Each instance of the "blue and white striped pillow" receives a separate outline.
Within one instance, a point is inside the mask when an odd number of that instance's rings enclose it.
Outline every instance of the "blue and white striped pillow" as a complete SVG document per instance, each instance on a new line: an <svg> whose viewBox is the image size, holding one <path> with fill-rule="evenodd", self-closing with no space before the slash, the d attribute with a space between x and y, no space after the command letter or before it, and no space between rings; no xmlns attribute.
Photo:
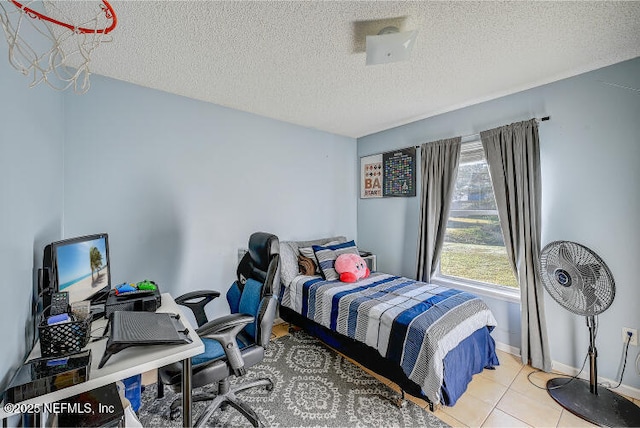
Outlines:
<svg viewBox="0 0 640 428"><path fill-rule="evenodd" d="M357 247L354 240L334 245L321 246L315 245L312 247L323 275L326 280L335 280L339 279L339 275L335 269L335 261L339 255L348 253L359 254Z"/></svg>
<svg viewBox="0 0 640 428"><path fill-rule="evenodd" d="M323 274L320 268L313 249L313 244L308 247L299 247L298 250L301 255L306 257L312 260L315 266L315 270L317 274ZM323 247L327 247L338 244L345 241L333 240L335 241L325 242L327 243L319 244Z"/></svg>

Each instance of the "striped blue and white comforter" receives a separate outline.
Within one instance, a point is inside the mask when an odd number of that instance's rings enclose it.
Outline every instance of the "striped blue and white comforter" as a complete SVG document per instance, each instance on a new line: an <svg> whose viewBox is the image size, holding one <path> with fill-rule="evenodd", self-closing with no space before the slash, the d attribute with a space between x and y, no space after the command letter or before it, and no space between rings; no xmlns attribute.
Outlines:
<svg viewBox="0 0 640 428"><path fill-rule="evenodd" d="M424 394L435 404L441 401L440 389L443 381L443 360L447 353L454 348L463 340L484 326L496 326L496 320L486 304L475 295L457 290L382 273L372 273L370 277L354 283L345 283L338 281L326 281L319 277L297 276L283 292L281 304L334 331L364 343L378 350L381 355L400 365L408 378L420 385Z"/></svg>

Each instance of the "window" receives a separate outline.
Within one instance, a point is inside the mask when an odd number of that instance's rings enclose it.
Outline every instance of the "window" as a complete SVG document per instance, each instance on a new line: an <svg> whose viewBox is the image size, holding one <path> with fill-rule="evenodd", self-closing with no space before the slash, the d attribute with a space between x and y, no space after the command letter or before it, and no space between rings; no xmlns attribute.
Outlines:
<svg viewBox="0 0 640 428"><path fill-rule="evenodd" d="M513 290L518 288L517 280L509 263L500 226L494 194L487 164L481 142L476 141L462 144L458 172L438 270L437 275L445 279L449 278L461 283L482 287L496 288L509 287Z"/></svg>

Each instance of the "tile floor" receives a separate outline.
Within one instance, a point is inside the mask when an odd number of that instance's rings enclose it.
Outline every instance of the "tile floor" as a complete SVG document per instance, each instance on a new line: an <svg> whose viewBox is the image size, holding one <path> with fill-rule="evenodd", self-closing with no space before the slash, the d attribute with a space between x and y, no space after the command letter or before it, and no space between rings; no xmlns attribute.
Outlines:
<svg viewBox="0 0 640 428"><path fill-rule="evenodd" d="M485 370L479 374L475 375L467 390L453 407L440 406L433 414L453 427L591 427L589 423L565 410L550 397L546 390L535 387L527 379L528 374L536 370L531 367L523 365L519 357L497 350L501 365L494 370ZM543 387L548 379L555 376L547 373L539 372L531 375L532 381ZM289 334L288 324L282 323L274 326L273 331L274 338ZM399 391L398 387L391 381L363 368L365 370L393 389ZM148 384L156 381L156 372L143 374L142 384ZM429 410L426 402L406 394L407 399ZM640 400L633 401L640 406Z"/></svg>
<svg viewBox="0 0 640 428"><path fill-rule="evenodd" d="M494 370L485 370L479 374L475 375L467 390L453 407L440 406L433 414L453 427L588 427L592 425L562 408L550 397L545 389L540 389L532 385L527 378L528 374L536 370L529 366L523 365L519 357L497 350L501 365ZM548 379L557 376L539 371L530 377L538 386L544 386ZM288 324L277 324L272 331L276 337L288 334ZM391 381L363 368L391 388L399 391L398 387ZM408 399L428 409L428 405L422 400L406 395ZM636 404L640 406L640 400L635 400Z"/></svg>

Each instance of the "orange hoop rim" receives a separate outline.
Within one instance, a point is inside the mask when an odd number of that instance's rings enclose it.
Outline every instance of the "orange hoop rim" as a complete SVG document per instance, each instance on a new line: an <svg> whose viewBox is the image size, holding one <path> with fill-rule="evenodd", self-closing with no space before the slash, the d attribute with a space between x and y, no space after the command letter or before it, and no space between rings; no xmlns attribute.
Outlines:
<svg viewBox="0 0 640 428"><path fill-rule="evenodd" d="M91 33L95 33L108 34L117 26L117 17L113 8L107 0L102 0L104 7L101 7L105 13L106 18L112 20L112 24L108 27L103 29L95 29L83 27L76 27L70 24L60 21L38 12L30 8L25 6L16 0L10 0L16 7L22 10L31 17L41 19L77 32L86 34Z"/></svg>

